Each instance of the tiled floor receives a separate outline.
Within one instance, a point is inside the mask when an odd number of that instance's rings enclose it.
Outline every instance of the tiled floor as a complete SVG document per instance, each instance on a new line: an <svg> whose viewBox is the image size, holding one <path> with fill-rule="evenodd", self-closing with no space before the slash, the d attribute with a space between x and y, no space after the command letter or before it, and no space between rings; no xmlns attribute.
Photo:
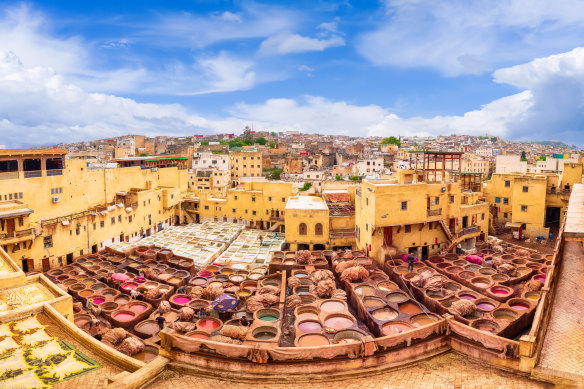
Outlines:
<svg viewBox="0 0 584 389"><path fill-rule="evenodd" d="M562 267L558 279L558 286L556 290L552 306L551 317L547 331L538 367L548 370L549 374L564 373L580 376L584 382L584 250L580 242L565 242Z"/></svg>
<svg viewBox="0 0 584 389"><path fill-rule="evenodd" d="M49 335L56 337L61 340L67 341L82 353L101 364L103 367L75 378L63 381L54 386L56 388L64 388L68 389L73 388L77 389L92 388L102 388L106 386L108 378L121 372L122 370L83 346L72 338L46 316L40 313L37 317L40 323L50 326L45 329Z"/></svg>
<svg viewBox="0 0 584 389"><path fill-rule="evenodd" d="M200 376L180 375L170 371L165 372L147 388L151 389L163 389L218 388L225 387L231 389L267 388L276 389L315 388L346 388L351 389L372 388L476 388L480 389L501 388L551 388L552 386L489 367L485 366L483 362L473 360L465 356L450 352L418 363L410 367L360 378L356 378L322 381L299 381L263 384L256 382L251 383L234 382Z"/></svg>

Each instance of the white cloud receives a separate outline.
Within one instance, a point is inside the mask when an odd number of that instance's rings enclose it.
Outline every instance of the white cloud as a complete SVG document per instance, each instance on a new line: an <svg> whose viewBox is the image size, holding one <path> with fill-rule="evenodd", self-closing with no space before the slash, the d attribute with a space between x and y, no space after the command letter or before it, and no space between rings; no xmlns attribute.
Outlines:
<svg viewBox="0 0 584 389"><path fill-rule="evenodd" d="M254 62L234 58L222 51L217 57L201 59L198 63L202 69L206 80L208 80L208 88L204 93L215 92L220 92L251 89L254 85L256 80L256 73L250 69L254 66Z"/></svg>
<svg viewBox="0 0 584 389"><path fill-rule="evenodd" d="M302 65L298 67L299 72L300 71L308 72L312 72L315 70L307 65Z"/></svg>
<svg viewBox="0 0 584 389"><path fill-rule="evenodd" d="M262 42L260 50L266 54L287 54L314 51L322 51L328 48L332 47L345 46L345 40L338 36L334 36L324 39L305 37L298 34L293 34L285 33L277 35L271 37Z"/></svg>
<svg viewBox="0 0 584 389"><path fill-rule="evenodd" d="M454 76L462 74L481 74L509 64L530 60L538 56L549 55L555 52L569 50L582 43L584 31L584 2L577 0L509 0L499 1L463 0L436 1L431 0L389 0L385 2L386 14L375 30L361 35L357 49L373 64L418 68L422 67L436 69L445 75Z"/></svg>

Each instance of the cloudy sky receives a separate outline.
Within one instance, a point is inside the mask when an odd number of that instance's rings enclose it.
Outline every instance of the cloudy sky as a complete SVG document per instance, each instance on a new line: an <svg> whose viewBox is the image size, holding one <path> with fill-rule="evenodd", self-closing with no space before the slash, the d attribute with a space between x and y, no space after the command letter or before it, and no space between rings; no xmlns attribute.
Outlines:
<svg viewBox="0 0 584 389"><path fill-rule="evenodd" d="M188 135L218 132L240 132L246 124L261 129L360 135L386 135L490 134L518 140L559 140L584 147L584 2L577 0L465 0L307 1L281 2L200 0L91 2L52 1L19 3L0 1L0 143L10 147L26 147L136 133L151 135Z"/></svg>

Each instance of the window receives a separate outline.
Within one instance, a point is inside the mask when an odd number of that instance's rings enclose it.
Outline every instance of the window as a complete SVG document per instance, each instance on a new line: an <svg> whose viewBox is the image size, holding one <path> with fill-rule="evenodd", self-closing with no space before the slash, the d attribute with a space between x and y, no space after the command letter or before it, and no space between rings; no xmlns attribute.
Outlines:
<svg viewBox="0 0 584 389"><path fill-rule="evenodd" d="M133 219L131 214L128 219L130 223L131 223Z"/></svg>
<svg viewBox="0 0 584 389"><path fill-rule="evenodd" d="M282 202L285 202L285 197L282 197Z"/></svg>
<svg viewBox="0 0 584 389"><path fill-rule="evenodd" d="M299 228L299 235L307 235L307 225L304 223L300 223Z"/></svg>
<svg viewBox="0 0 584 389"><path fill-rule="evenodd" d="M96 223L93 223L93 230L96 230Z"/></svg>
<svg viewBox="0 0 584 389"><path fill-rule="evenodd" d="M44 236L43 239L44 248L52 248L53 246L53 244L52 235L48 236Z"/></svg>
<svg viewBox="0 0 584 389"><path fill-rule="evenodd" d="M232 210L233 213L236 213L236 209L234 207Z"/></svg>
<svg viewBox="0 0 584 389"><path fill-rule="evenodd" d="M105 222L104 221L100 221L100 228L104 228L105 224Z"/></svg>
<svg viewBox="0 0 584 389"><path fill-rule="evenodd" d="M323 225L321 223L317 223L315 226L315 235L320 236L324 235L323 234Z"/></svg>
<svg viewBox="0 0 584 389"><path fill-rule="evenodd" d="M527 193L528 191L528 186L523 186L523 192Z"/></svg>
<svg viewBox="0 0 584 389"><path fill-rule="evenodd" d="M80 229L78 228L76 228L76 235L79 235L80 233Z"/></svg>
<svg viewBox="0 0 584 389"><path fill-rule="evenodd" d="M504 213L504 218L508 218L508 213Z"/></svg>
<svg viewBox="0 0 584 389"><path fill-rule="evenodd" d="M485 220L485 215L483 212L481 215L481 220Z"/></svg>
<svg viewBox="0 0 584 389"><path fill-rule="evenodd" d="M24 222L23 218L21 216L20 218L19 216L18 221L19 226L23 226Z"/></svg>
<svg viewBox="0 0 584 389"><path fill-rule="evenodd" d="M436 197L435 200L435 205L438 205L439 203L439 197Z"/></svg>
<svg viewBox="0 0 584 389"><path fill-rule="evenodd" d="M235 198L233 199L237 200L238 199L237 195L233 197Z"/></svg>
<svg viewBox="0 0 584 389"><path fill-rule="evenodd" d="M405 231L406 233L410 233L411 231L411 225L406 225L405 227Z"/></svg>
<svg viewBox="0 0 584 389"><path fill-rule="evenodd" d="M268 201L272 201L272 197L270 197L272 196L268 197Z"/></svg>
<svg viewBox="0 0 584 389"><path fill-rule="evenodd" d="M450 197L450 203L454 203L455 201L455 197L456 196L452 195Z"/></svg>
<svg viewBox="0 0 584 389"><path fill-rule="evenodd" d="M252 215L256 215L256 211L254 209L252 212Z"/></svg>
<svg viewBox="0 0 584 389"><path fill-rule="evenodd" d="M369 205L368 198L366 198L366 206L368 206Z"/></svg>
<svg viewBox="0 0 584 389"><path fill-rule="evenodd" d="M255 202L256 198L255 200L255 197L252 197L252 202Z"/></svg>
<svg viewBox="0 0 584 389"><path fill-rule="evenodd" d="M499 197L495 197L495 203L500 204L501 202L501 198Z"/></svg>
<svg viewBox="0 0 584 389"><path fill-rule="evenodd" d="M505 182L505 187L510 187L510 182L511 181L507 180Z"/></svg>
<svg viewBox="0 0 584 389"><path fill-rule="evenodd" d="M402 201L401 204L401 210L407 210L407 201Z"/></svg>
<svg viewBox="0 0 584 389"><path fill-rule="evenodd" d="M115 224L115 217L111 217L111 224Z"/></svg>
<svg viewBox="0 0 584 389"><path fill-rule="evenodd" d="M122 220L122 216L120 214L118 217L118 222L120 222L121 224Z"/></svg>
<svg viewBox="0 0 584 389"><path fill-rule="evenodd" d="M209 210L209 206L207 205L205 205L204 208L205 210Z"/></svg>
<svg viewBox="0 0 584 389"><path fill-rule="evenodd" d="M527 212L527 208L529 208L525 205L522 205L521 207L521 211L523 212Z"/></svg>
<svg viewBox="0 0 584 389"><path fill-rule="evenodd" d="M504 204L509 204L509 199L508 198L504 198L503 201Z"/></svg>

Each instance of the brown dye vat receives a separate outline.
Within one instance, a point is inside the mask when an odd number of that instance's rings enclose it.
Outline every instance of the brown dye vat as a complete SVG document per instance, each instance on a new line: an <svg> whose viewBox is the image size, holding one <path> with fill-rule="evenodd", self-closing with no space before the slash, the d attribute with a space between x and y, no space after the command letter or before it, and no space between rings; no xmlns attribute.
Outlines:
<svg viewBox="0 0 584 389"><path fill-rule="evenodd" d="M466 271L475 272L479 271L480 268L481 270L481 266L475 264L472 264L464 266L464 268Z"/></svg>
<svg viewBox="0 0 584 389"><path fill-rule="evenodd" d="M100 307L104 312L109 313L119 308L119 304L109 301L111 302L106 302L100 305Z"/></svg>
<svg viewBox="0 0 584 389"><path fill-rule="evenodd" d="M185 278L190 276L190 273L186 272L188 271L180 270L179 270L174 273L175 278L176 277L181 278Z"/></svg>
<svg viewBox="0 0 584 389"><path fill-rule="evenodd" d="M433 299L441 299L445 297L446 297L446 295L443 291L439 290L435 291L429 291L429 290L425 292L427 296Z"/></svg>
<svg viewBox="0 0 584 389"><path fill-rule="evenodd" d="M501 257L502 259L507 261L512 260L516 257L515 256L511 254L503 254Z"/></svg>
<svg viewBox="0 0 584 389"><path fill-rule="evenodd" d="M453 296L452 296L448 298L440 301L440 303L443 307L448 308L452 305L453 302L459 300L457 297Z"/></svg>
<svg viewBox="0 0 584 389"><path fill-rule="evenodd" d="M378 309L371 312L371 316L376 320L381 321L385 321L392 320L398 317L398 312L390 308L381 308L383 309Z"/></svg>
<svg viewBox="0 0 584 389"><path fill-rule="evenodd" d="M386 304L385 301L380 298L372 296L368 296L363 299L363 303L366 308L372 308L384 306Z"/></svg>
<svg viewBox="0 0 584 389"><path fill-rule="evenodd" d="M491 277L493 281L500 282L504 282L509 280L509 276L505 274L493 274Z"/></svg>
<svg viewBox="0 0 584 389"><path fill-rule="evenodd" d="M463 279L470 279L474 277L475 275L475 273L467 271L463 271L459 273L458 276Z"/></svg>
<svg viewBox="0 0 584 389"><path fill-rule="evenodd" d="M452 265L449 263L447 263L443 262L445 263L440 263L435 266L440 269L444 269L449 267Z"/></svg>
<svg viewBox="0 0 584 389"><path fill-rule="evenodd" d="M200 309L204 307L207 307L210 303L210 301L208 301L200 299L194 299L196 300L192 300L188 305L190 307L194 309Z"/></svg>
<svg viewBox="0 0 584 389"><path fill-rule="evenodd" d="M227 282L228 280L228 276L226 275L224 275L220 274L222 275L218 275L215 277L215 281L218 281L224 283L222 282Z"/></svg>
<svg viewBox="0 0 584 389"><path fill-rule="evenodd" d="M454 260L458 259L458 255L451 253L447 253L449 254L444 255L444 259L445 258L449 260Z"/></svg>
<svg viewBox="0 0 584 389"><path fill-rule="evenodd" d="M93 290L85 289L79 292L79 297L84 298L82 299L86 299L88 298L94 294L94 292Z"/></svg>
<svg viewBox="0 0 584 389"><path fill-rule="evenodd" d="M146 311L150 308L148 304L143 302L138 301L134 301L134 302L129 303L126 308L133 312L134 312L138 315Z"/></svg>
<svg viewBox="0 0 584 389"><path fill-rule="evenodd" d="M126 295L120 295L114 298L114 302L115 302L120 305L123 305L129 302L130 301L130 297Z"/></svg>
<svg viewBox="0 0 584 389"><path fill-rule="evenodd" d="M494 275L496 272L496 270L492 268L486 268L484 267L479 270L479 272L480 274L485 275Z"/></svg>
<svg viewBox="0 0 584 389"><path fill-rule="evenodd" d="M396 259L389 259L391 260L387 260L386 263L387 264L391 266L399 266L403 265L403 261Z"/></svg>
<svg viewBox="0 0 584 389"><path fill-rule="evenodd" d="M158 283L153 281L146 281L142 286L147 289L153 289L157 287L158 285Z"/></svg>
<svg viewBox="0 0 584 389"><path fill-rule="evenodd" d="M510 322L515 320L518 316L517 312L513 311L514 310L507 309L501 308L503 309L498 309L493 312L493 317L498 320L508 321Z"/></svg>
<svg viewBox="0 0 584 389"><path fill-rule="evenodd" d="M533 270L526 267L517 267L517 273L519 277L523 276L531 272Z"/></svg>
<svg viewBox="0 0 584 389"><path fill-rule="evenodd" d="M450 266L445 269L447 273L455 274L459 273L464 270L462 267L458 266Z"/></svg>
<svg viewBox="0 0 584 389"><path fill-rule="evenodd" d="M428 259L429 262L436 264L443 262L445 260L442 257L438 256L433 256Z"/></svg>
<svg viewBox="0 0 584 389"><path fill-rule="evenodd" d="M252 337L257 341L275 341L278 334L277 329L273 327L265 326L259 326L261 327L256 327L252 332Z"/></svg>
<svg viewBox="0 0 584 389"><path fill-rule="evenodd" d="M240 288L236 293L237 297L241 298L245 298L244 299L250 296L252 293L253 292L248 289L244 288Z"/></svg>
<svg viewBox="0 0 584 389"><path fill-rule="evenodd" d="M232 274L229 278L230 281L237 284L241 282L246 280L247 277L245 275L241 274Z"/></svg>
<svg viewBox="0 0 584 389"><path fill-rule="evenodd" d="M379 282L377 285L377 289L384 291L389 291L399 289L397 285L393 282L389 281L382 281L384 282Z"/></svg>
<svg viewBox="0 0 584 389"><path fill-rule="evenodd" d="M179 314L177 310L171 309L171 310L161 315L166 319L166 323L174 322L178 320L179 318Z"/></svg>
<svg viewBox="0 0 584 389"><path fill-rule="evenodd" d="M226 267L225 267L220 270L220 272L221 274L228 275L232 274L234 272L232 268Z"/></svg>
<svg viewBox="0 0 584 389"><path fill-rule="evenodd" d="M414 273L408 273L404 275L403 276L404 279L409 281L410 280L417 275Z"/></svg>
<svg viewBox="0 0 584 389"><path fill-rule="evenodd" d="M200 277L194 277L189 283L190 285L197 286L202 286L206 284L207 282L206 278Z"/></svg>
<svg viewBox="0 0 584 389"><path fill-rule="evenodd" d="M217 281L213 281L209 283L208 287L221 287L223 286L223 282Z"/></svg>
<svg viewBox="0 0 584 389"><path fill-rule="evenodd" d="M101 291L107 288L107 285L102 283L97 283L91 286L91 288L92 290L97 291Z"/></svg>
<svg viewBox="0 0 584 389"><path fill-rule="evenodd" d="M296 319L298 322L303 321L310 320L314 321L319 320L319 317L317 313L311 311L307 311L296 315Z"/></svg>
<svg viewBox="0 0 584 389"><path fill-rule="evenodd" d="M82 282L84 285L89 286L94 285L98 281L92 278L87 278L82 281Z"/></svg>
<svg viewBox="0 0 584 389"><path fill-rule="evenodd" d="M158 347L153 346L149 345L146 345L143 350L139 353L132 356L132 357L145 363L148 363L153 360L158 356Z"/></svg>
<svg viewBox="0 0 584 389"><path fill-rule="evenodd" d="M310 293L310 288L307 286L299 286L294 288L294 293L300 295L306 295Z"/></svg>
<svg viewBox="0 0 584 389"><path fill-rule="evenodd" d="M390 302L391 303L399 303L407 301L409 298L405 293L401 292L390 292L392 293L388 293L385 297L386 301Z"/></svg>
<svg viewBox="0 0 584 389"><path fill-rule="evenodd" d="M537 263L529 263L525 266L533 270L539 271L541 268L543 266Z"/></svg>
<svg viewBox="0 0 584 389"><path fill-rule="evenodd" d="M338 344L341 340L358 342L360 343L365 336L366 335L364 335L358 331L354 330L343 330L339 331L335 334L333 339L333 343Z"/></svg>
<svg viewBox="0 0 584 389"><path fill-rule="evenodd" d="M479 311L476 311L472 313L472 314L464 316L464 318L470 321L472 321L480 319L483 317L483 313Z"/></svg>
<svg viewBox="0 0 584 389"><path fill-rule="evenodd" d="M213 272L217 272L219 269L219 267L215 265L208 265L204 267L204 271L205 270Z"/></svg>
<svg viewBox="0 0 584 389"><path fill-rule="evenodd" d="M168 279L167 282L175 286L176 286L182 283L184 279L176 277L172 277Z"/></svg>
<svg viewBox="0 0 584 389"><path fill-rule="evenodd" d="M429 324L433 323L439 320L440 318L434 315L428 314L420 314L413 316L410 320L410 322L414 328L420 327Z"/></svg>
<svg viewBox="0 0 584 389"><path fill-rule="evenodd" d="M68 275L61 275L56 278L57 281L62 282L70 278L69 277Z"/></svg>
<svg viewBox="0 0 584 389"><path fill-rule="evenodd" d="M452 262L454 266L460 266L464 267L464 266L469 264L470 263L465 260L461 259L458 259Z"/></svg>
<svg viewBox="0 0 584 389"><path fill-rule="evenodd" d="M249 280L242 282L240 285L241 288L244 288L252 292L256 290L257 288L257 281L252 281Z"/></svg>
<svg viewBox="0 0 584 389"><path fill-rule="evenodd" d="M158 278L163 281L166 281L172 278L172 274L168 273L162 273L158 275Z"/></svg>
<svg viewBox="0 0 584 389"><path fill-rule="evenodd" d="M69 287L77 283L77 280L73 279L68 279L63 282L63 284L68 287Z"/></svg>
<svg viewBox="0 0 584 389"><path fill-rule="evenodd" d="M471 324L472 327L480 330L483 331L491 333L495 333L498 331L499 327L497 323L493 321L484 319L480 319L475 321Z"/></svg>
<svg viewBox="0 0 584 389"><path fill-rule="evenodd" d="M525 265L527 261L525 259L521 258L516 258L511 261L511 262L516 265Z"/></svg>
<svg viewBox="0 0 584 389"><path fill-rule="evenodd" d="M143 338L151 337L159 332L160 328L155 320L145 320L135 325L134 332L139 336Z"/></svg>
<svg viewBox="0 0 584 389"><path fill-rule="evenodd" d="M453 293L454 293L458 292L461 288L462 287L458 284L453 282L447 282L444 287L444 289Z"/></svg>
<svg viewBox="0 0 584 389"><path fill-rule="evenodd" d="M75 314L74 317L74 323L77 327L82 328L90 321L92 320L92 317L90 315L84 314Z"/></svg>
<svg viewBox="0 0 584 389"><path fill-rule="evenodd" d="M297 339L295 343L296 343L297 347L318 347L328 345L330 344L329 339L325 335L319 334L304 334Z"/></svg>
<svg viewBox="0 0 584 389"><path fill-rule="evenodd" d="M423 310L417 305L411 302L406 302L398 305L398 309L402 312L409 315L415 315L423 312Z"/></svg>
<svg viewBox="0 0 584 389"><path fill-rule="evenodd" d="M408 273L408 269L407 266L399 266L395 268L395 272L403 275Z"/></svg>
<svg viewBox="0 0 584 389"><path fill-rule="evenodd" d="M475 286L479 288L486 288L490 286L492 282L491 281L489 278L483 277L476 277L471 280L471 283Z"/></svg>
<svg viewBox="0 0 584 389"><path fill-rule="evenodd" d="M373 281L377 281L375 282L387 280L389 277L385 274L380 272L376 272L370 276L370 280ZM423 269L418 269L421 270L425 270Z"/></svg>
<svg viewBox="0 0 584 389"><path fill-rule="evenodd" d="M355 293L356 293L363 296L367 296L374 295L375 293L375 288L371 286L367 285L359 285L354 288Z"/></svg>

